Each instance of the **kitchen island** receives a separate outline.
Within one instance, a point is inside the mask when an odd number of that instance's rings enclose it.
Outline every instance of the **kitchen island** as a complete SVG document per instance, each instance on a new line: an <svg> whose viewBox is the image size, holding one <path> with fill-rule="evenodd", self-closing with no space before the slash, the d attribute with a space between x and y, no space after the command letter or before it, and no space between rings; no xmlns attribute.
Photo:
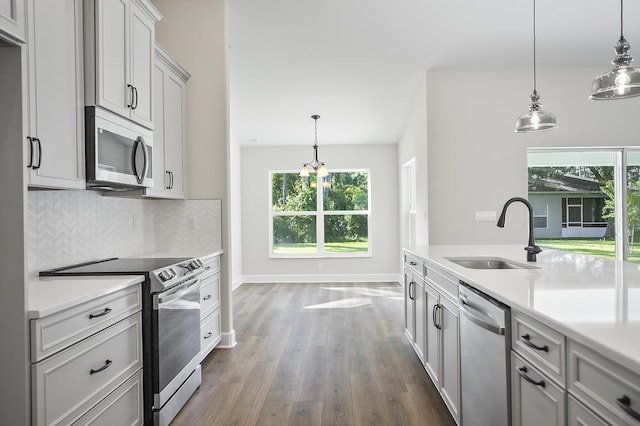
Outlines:
<svg viewBox="0 0 640 426"><path fill-rule="evenodd" d="M559 398L554 409L559 424L572 424L573 398L609 422L625 424L640 424L640 418L635 416L640 409L640 377L636 375L640 368L640 265L636 264L547 249L538 255L537 262L528 262L522 245L454 245L405 248L405 255L424 260L425 280L428 271L438 269L509 306L512 312L512 350L516 357L522 355L525 330L530 325L542 331L535 338L549 339L549 345L540 346L540 370L557 385L562 392L567 389L569 393ZM450 259L479 257L501 259L523 266L517 269L473 269L456 264ZM581 380L587 379L595 383L606 381L611 375L613 381L626 385L625 391L609 402L600 399L598 390L593 390ZM514 424L525 424L518 402L514 400ZM515 370L511 380L516 390L518 374ZM565 414L565 404L569 407L568 422ZM623 419L607 417L611 412ZM556 357L555 363L543 357ZM427 312L423 314L427 319L431 314Z"/></svg>

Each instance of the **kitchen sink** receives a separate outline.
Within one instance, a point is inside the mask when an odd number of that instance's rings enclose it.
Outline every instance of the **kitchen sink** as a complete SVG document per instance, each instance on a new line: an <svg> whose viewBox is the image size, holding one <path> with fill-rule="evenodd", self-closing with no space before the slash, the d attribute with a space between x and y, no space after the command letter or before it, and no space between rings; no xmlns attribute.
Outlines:
<svg viewBox="0 0 640 426"><path fill-rule="evenodd" d="M539 269L535 266L518 263L506 259L495 257L445 257L445 259L469 269L487 269L491 270L504 269Z"/></svg>

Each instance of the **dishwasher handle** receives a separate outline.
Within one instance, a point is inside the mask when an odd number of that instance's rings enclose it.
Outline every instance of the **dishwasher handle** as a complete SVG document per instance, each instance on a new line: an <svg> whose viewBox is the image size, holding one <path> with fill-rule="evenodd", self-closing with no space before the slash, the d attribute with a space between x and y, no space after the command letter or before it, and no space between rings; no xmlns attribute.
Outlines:
<svg viewBox="0 0 640 426"><path fill-rule="evenodd" d="M471 306L467 303L464 299L460 298L460 308L465 317L475 324L495 334L501 335L505 335L505 327L498 324L492 323L487 321L481 317L482 313Z"/></svg>

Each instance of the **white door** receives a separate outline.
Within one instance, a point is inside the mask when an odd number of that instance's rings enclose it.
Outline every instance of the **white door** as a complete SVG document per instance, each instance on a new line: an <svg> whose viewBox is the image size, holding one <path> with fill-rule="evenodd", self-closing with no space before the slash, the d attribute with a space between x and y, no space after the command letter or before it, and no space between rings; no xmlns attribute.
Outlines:
<svg viewBox="0 0 640 426"><path fill-rule="evenodd" d="M98 46L97 71L97 96L96 103L112 111L125 117L130 117L129 106L132 101L132 90L128 86L127 56L129 52L128 44L129 36L129 0L98 0L98 9L96 27L96 34Z"/></svg>
<svg viewBox="0 0 640 426"><path fill-rule="evenodd" d="M81 31L80 14L81 0L28 0L30 22L28 40L29 62L29 105L30 129L29 133L32 156L27 163L31 163L29 184L34 185L65 188L83 188L82 128L83 112L82 105L83 95L80 90L82 86L80 38Z"/></svg>
<svg viewBox="0 0 640 426"><path fill-rule="evenodd" d="M133 87L134 97L131 109L131 118L143 126L153 129L153 95L154 45L155 41L154 24L133 2L131 8L131 37L130 42L131 50L129 58L130 59L131 73L130 83Z"/></svg>

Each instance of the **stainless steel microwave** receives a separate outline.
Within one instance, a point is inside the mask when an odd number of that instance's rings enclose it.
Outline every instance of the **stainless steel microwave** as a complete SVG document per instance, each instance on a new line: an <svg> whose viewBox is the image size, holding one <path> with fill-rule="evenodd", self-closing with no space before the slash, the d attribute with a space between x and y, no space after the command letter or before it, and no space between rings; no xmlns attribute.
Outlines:
<svg viewBox="0 0 640 426"><path fill-rule="evenodd" d="M129 190L153 187L152 174L152 166L153 132L129 120L98 107L91 106L85 108L85 133L86 183L88 189L113 190Z"/></svg>

